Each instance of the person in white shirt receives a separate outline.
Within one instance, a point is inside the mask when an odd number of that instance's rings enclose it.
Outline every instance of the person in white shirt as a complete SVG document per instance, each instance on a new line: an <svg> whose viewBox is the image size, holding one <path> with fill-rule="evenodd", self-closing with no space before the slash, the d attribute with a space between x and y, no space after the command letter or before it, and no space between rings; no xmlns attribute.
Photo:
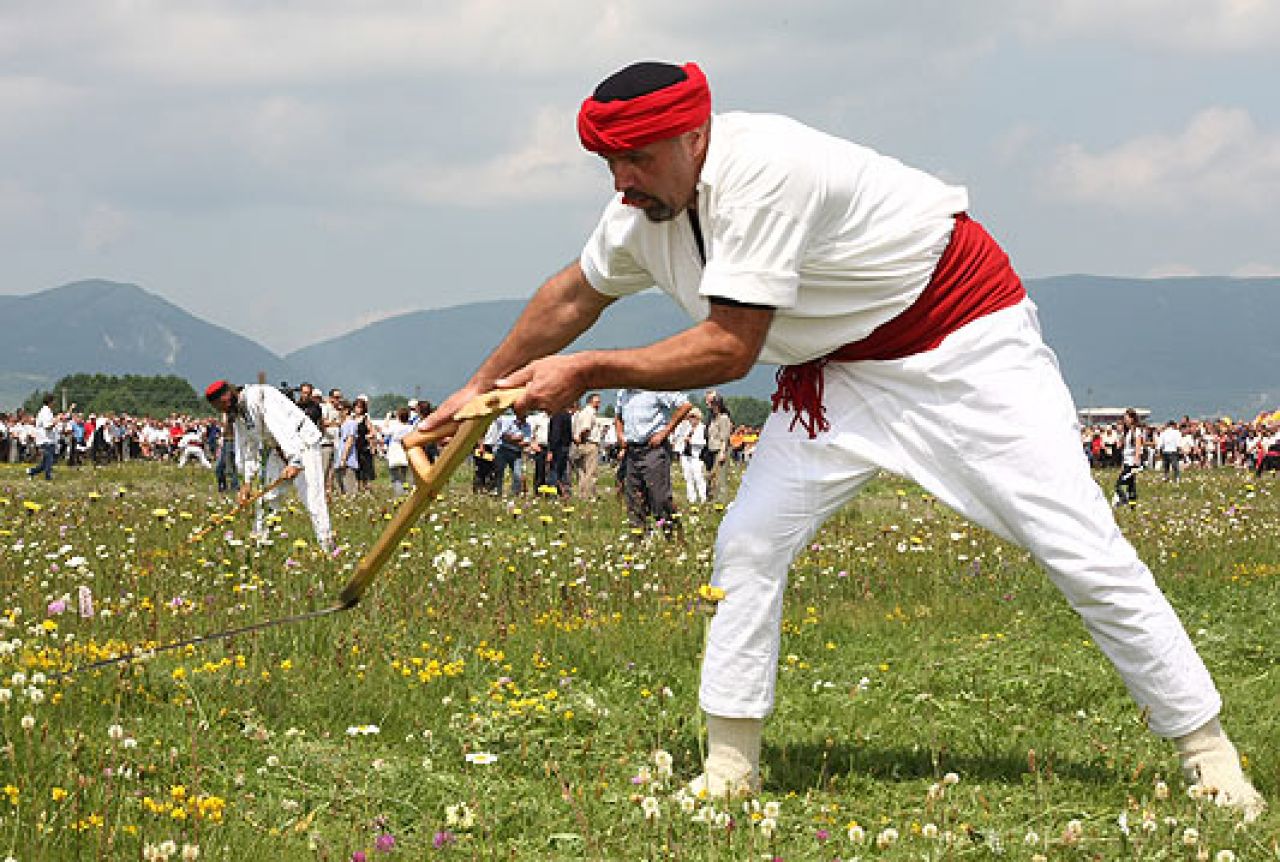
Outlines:
<svg viewBox="0 0 1280 862"><path fill-rule="evenodd" d="M596 421L601 403L601 398L598 393L590 393L586 398L586 404L573 414L572 433L573 441L570 452L570 463L574 495L580 499L594 500L596 496L596 483L600 457L601 431Z"/></svg>
<svg viewBox="0 0 1280 862"><path fill-rule="evenodd" d="M1142 468L1143 446L1143 432L1137 412L1134 408L1127 408L1122 421L1123 433L1122 438L1121 471L1116 481L1112 501L1113 505L1136 505L1138 499L1137 474Z"/></svg>
<svg viewBox="0 0 1280 862"><path fill-rule="evenodd" d="M179 453L178 468L184 467L189 460L197 460L204 468L213 469L213 465L208 458L204 446L204 436L196 425L187 428L179 442Z"/></svg>
<svg viewBox="0 0 1280 862"><path fill-rule="evenodd" d="M237 464L245 480L239 492L240 501L247 501L252 494L251 482L261 471L264 488L278 479L292 480L296 493L308 510L318 544L327 552L333 551L334 543L324 490L323 470L320 450L321 432L293 401L273 386L253 383L238 389L224 380L218 380L206 389L205 396L214 408L227 414L235 423L234 440ZM259 500L274 508L282 492L278 487ZM261 504L256 511L255 533L263 536L264 514Z"/></svg>
<svg viewBox="0 0 1280 862"><path fill-rule="evenodd" d="M1163 476L1166 481L1179 481L1181 468L1183 436L1175 422L1170 421L1160 433L1158 439L1158 445L1163 467Z"/></svg>
<svg viewBox="0 0 1280 862"><path fill-rule="evenodd" d="M334 465L340 428L343 418L341 407L342 403L342 393L340 389L334 388L329 391L328 399L321 401L321 421L323 437L321 444L322 468L326 490L332 492L334 483Z"/></svg>
<svg viewBox="0 0 1280 862"><path fill-rule="evenodd" d="M598 386L681 391L738 379L758 361L782 365L772 413L717 536L712 584L724 590L708 632L698 701L707 714L708 757L689 791L723 797L758 787L762 720L773 710L787 569L821 525L883 469L904 475L965 516L1027 549L1045 567L1136 700L1152 732L1175 740L1185 774L1216 790L1215 799L1255 817L1266 804L1242 772L1236 750L1218 723L1222 700L1179 619L1115 522L1114 514L1080 454L1075 407L1020 280L994 238L967 215L968 192L880 154L777 115L711 112L711 92L698 66L647 62L632 65L602 81L578 112L582 145L605 160L616 190L579 259L542 284L508 333L465 384L421 428L428 431L448 421L468 400L493 387L525 387L518 407L553 410ZM689 329L645 347L560 353L617 299L657 285L695 320Z"/></svg>
<svg viewBox="0 0 1280 862"><path fill-rule="evenodd" d="M673 451L679 454L679 460L686 488L686 496L689 504L698 504L707 502L707 483L702 455L707 440L702 411L696 407L692 407L685 419L673 431L671 440Z"/></svg>
<svg viewBox="0 0 1280 862"><path fill-rule="evenodd" d="M53 467L56 454L56 431L57 419L52 409L54 395L50 393L44 396L41 407L35 416L33 442L40 450L41 458L39 464L27 470L28 479L43 473L47 482L53 479Z"/></svg>
<svg viewBox="0 0 1280 862"><path fill-rule="evenodd" d="M413 426L409 424L410 410L406 407L400 409L386 421L382 429L385 455L394 495L399 497L407 491L407 478L409 463L407 454L402 443L403 438L412 430Z"/></svg>

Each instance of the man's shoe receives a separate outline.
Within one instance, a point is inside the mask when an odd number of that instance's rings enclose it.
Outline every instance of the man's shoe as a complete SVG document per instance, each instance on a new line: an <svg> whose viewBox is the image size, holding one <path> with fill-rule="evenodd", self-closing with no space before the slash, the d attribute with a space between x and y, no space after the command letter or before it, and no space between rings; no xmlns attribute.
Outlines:
<svg viewBox="0 0 1280 862"><path fill-rule="evenodd" d="M739 798L756 794L760 790L759 763L763 720L747 718L728 718L707 714L708 753L703 772L685 787L688 794L702 800Z"/></svg>
<svg viewBox="0 0 1280 862"><path fill-rule="evenodd" d="M1186 780L1198 786L1220 806L1232 808L1241 812L1246 822L1254 821L1267 807L1266 801L1244 775L1237 750L1223 731L1218 719L1214 718L1199 729L1175 740Z"/></svg>

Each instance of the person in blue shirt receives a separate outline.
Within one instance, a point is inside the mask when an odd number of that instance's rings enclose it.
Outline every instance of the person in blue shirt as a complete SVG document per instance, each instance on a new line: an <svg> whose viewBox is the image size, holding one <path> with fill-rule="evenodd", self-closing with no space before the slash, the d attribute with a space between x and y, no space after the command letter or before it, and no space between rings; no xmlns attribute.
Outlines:
<svg viewBox="0 0 1280 862"><path fill-rule="evenodd" d="M672 432L690 410L692 405L684 394L677 392L658 392L634 389L623 389L618 392L615 429L621 450L624 498L632 528L647 530L649 515L669 534L673 527L675 510L671 490L671 447L668 440Z"/></svg>
<svg viewBox="0 0 1280 862"><path fill-rule="evenodd" d="M494 452L496 476L494 486L501 496L505 473L509 468L512 477L511 486L513 495L523 494L523 453L532 440L532 430L524 411L519 410L499 417L496 421L497 433L497 441Z"/></svg>

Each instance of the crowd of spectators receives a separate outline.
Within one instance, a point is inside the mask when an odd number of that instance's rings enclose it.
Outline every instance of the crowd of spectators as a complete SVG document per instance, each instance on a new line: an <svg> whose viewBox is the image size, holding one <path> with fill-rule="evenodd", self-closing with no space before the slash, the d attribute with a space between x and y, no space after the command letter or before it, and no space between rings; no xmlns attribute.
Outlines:
<svg viewBox="0 0 1280 862"><path fill-rule="evenodd" d="M1183 468L1228 467L1246 468L1259 472L1280 467L1280 426L1267 421L1239 422L1226 419L1193 419L1184 415L1180 420L1138 425L1138 433L1142 436L1143 468L1154 471L1158 469L1172 480L1179 478ZM1082 445L1091 465L1098 468L1117 468L1121 466L1123 430L1120 422L1112 424L1095 424L1082 427ZM1268 453L1275 451L1275 455L1268 459Z"/></svg>
<svg viewBox="0 0 1280 862"><path fill-rule="evenodd" d="M57 459L68 466L77 466L83 463L97 465L134 460L172 460L183 463L192 458L206 458L217 450L220 428L217 420L172 414L166 418L137 417L124 414L83 414L72 409L55 414L52 435ZM38 459L40 448L45 442L32 414L19 410L11 414L0 412L0 462L27 463Z"/></svg>
<svg viewBox="0 0 1280 862"><path fill-rule="evenodd" d="M622 487L625 463L615 421L616 401L607 412L602 410L602 397L590 392L580 403L555 415L536 413L525 416L510 412L496 420L473 453L473 490L486 493L519 495L539 491L588 500L596 497L597 477L603 468L614 472L617 487ZM705 397L706 410L699 409L676 427L666 444L671 448L673 466L683 474L688 501L693 504L723 499L725 473L735 466L741 466L750 459L759 436L759 428L734 423L724 401L710 390Z"/></svg>
<svg viewBox="0 0 1280 862"><path fill-rule="evenodd" d="M484 492L522 494L538 488L585 499L593 498L601 466L614 470L621 464L612 411L602 411L600 396L593 393L573 408L554 416L538 413L516 417L512 412L496 421L474 454L474 488ZM138 461L161 461L183 466L193 462L216 472L219 489L234 490L239 485L226 424L218 418L171 414L165 418L77 412L73 406L55 415L52 433L56 461L70 467ZM288 393L325 435L322 445L328 490L335 495L368 490L382 469L386 471L395 494L406 493L411 481L401 438L433 409L426 400L411 400L380 417L370 416L367 395L348 400L339 388L323 393L306 384ZM1144 468L1177 479L1184 468L1234 467L1256 471L1280 470L1280 426L1264 420L1249 422L1183 417L1179 420L1138 426ZM733 423L722 402L711 399L671 435L673 462L682 474L692 503L720 497L720 472L749 461L760 429ZM44 440L34 414L20 410L0 414L0 462L32 464L40 462ZM1082 451L1096 469L1120 468L1124 433L1121 422L1082 425ZM504 490L499 483L504 474L511 477Z"/></svg>

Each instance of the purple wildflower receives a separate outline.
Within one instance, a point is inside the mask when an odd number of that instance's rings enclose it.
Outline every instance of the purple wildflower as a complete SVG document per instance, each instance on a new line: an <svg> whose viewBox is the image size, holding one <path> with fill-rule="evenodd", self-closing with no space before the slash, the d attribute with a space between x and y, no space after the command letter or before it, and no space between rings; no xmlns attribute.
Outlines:
<svg viewBox="0 0 1280 862"><path fill-rule="evenodd" d="M389 853L395 848L395 837L390 833L382 833L375 837L374 847L376 851L382 853Z"/></svg>
<svg viewBox="0 0 1280 862"><path fill-rule="evenodd" d="M434 848L441 849L455 842L457 837L451 832L447 830L443 830L435 833L432 843Z"/></svg>

